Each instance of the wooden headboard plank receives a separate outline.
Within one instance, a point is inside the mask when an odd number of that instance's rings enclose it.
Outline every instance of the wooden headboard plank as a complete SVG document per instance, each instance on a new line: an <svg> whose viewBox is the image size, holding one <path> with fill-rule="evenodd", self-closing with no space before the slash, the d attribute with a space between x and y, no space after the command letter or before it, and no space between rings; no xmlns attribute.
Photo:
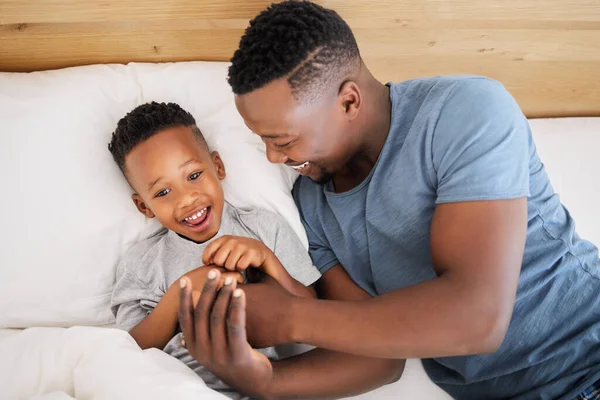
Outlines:
<svg viewBox="0 0 600 400"><path fill-rule="evenodd" d="M249 19L273 2L269 0L78 0L45 0L41 1L1 0L0 5L0 24L55 22L101 22L111 20L128 20L135 19L152 20L208 18L238 18ZM392 17L407 20L425 20L429 21L450 20L476 21L484 19L502 21L590 21L598 23L599 7L597 0L574 0L567 2L560 0L408 0L401 1L393 0L359 1L351 0L316 0L315 2L334 9L345 18L356 16L366 21L379 18L388 19Z"/></svg>
<svg viewBox="0 0 600 400"><path fill-rule="evenodd" d="M600 0L402 0L380 0L367 2L360 0L327 0L318 2L339 12L354 29L364 59L376 76L383 81L397 81L415 77L454 73L485 75L500 80L514 95L527 115L532 117L549 116L600 115ZM226 61L230 58L249 19L271 2L262 0L48 0L40 1L0 0L0 71L32 71L98 63L155 62L194 60Z"/></svg>

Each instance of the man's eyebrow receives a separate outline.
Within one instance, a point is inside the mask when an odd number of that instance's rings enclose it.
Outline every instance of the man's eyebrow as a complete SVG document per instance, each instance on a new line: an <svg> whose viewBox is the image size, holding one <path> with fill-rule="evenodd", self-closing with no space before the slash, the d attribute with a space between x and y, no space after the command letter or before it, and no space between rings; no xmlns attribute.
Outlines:
<svg viewBox="0 0 600 400"><path fill-rule="evenodd" d="M264 135L260 134L253 129L245 120L244 123L253 133L254 133L258 135L262 138L269 139L276 139L282 137L289 136L289 134L288 133L272 134L268 135Z"/></svg>
<svg viewBox="0 0 600 400"><path fill-rule="evenodd" d="M281 133L283 134L279 134L263 135L259 135L263 138L271 139L275 139L288 136L290 135L286 133Z"/></svg>

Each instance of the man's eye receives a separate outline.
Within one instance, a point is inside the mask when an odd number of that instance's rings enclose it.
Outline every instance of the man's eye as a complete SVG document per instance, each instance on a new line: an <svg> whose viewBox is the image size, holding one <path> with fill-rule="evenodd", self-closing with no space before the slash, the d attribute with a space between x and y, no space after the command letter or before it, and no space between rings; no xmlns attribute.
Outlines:
<svg viewBox="0 0 600 400"><path fill-rule="evenodd" d="M167 195L170 191L169 189L164 189L162 190L157 193L156 193L155 197L162 197Z"/></svg>
<svg viewBox="0 0 600 400"><path fill-rule="evenodd" d="M280 148L285 148L289 146L294 142L292 141L282 144L274 144L275 147Z"/></svg>
<svg viewBox="0 0 600 400"><path fill-rule="evenodd" d="M189 178L191 180L195 180L199 178L201 174L201 172L196 172L192 174L191 174Z"/></svg>

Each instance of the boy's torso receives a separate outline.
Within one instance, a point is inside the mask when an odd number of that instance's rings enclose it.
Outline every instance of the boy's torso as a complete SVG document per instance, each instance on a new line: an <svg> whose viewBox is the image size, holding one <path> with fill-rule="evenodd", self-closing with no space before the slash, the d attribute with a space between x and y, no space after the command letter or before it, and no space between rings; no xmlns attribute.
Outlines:
<svg viewBox="0 0 600 400"><path fill-rule="evenodd" d="M145 254L144 261L136 264L134 273L149 287L153 289L155 295L151 298L145 294L140 294L140 304L148 313L152 310L170 286L186 273L194 269L202 266L202 257L204 250L213 240L225 235L250 237L261 241L276 253L290 274L302 283L308 286L319 277L317 270L312 271L312 264L299 239L285 237L291 234L291 229L281 233L282 219L274 214L260 209L242 210L237 209L225 202L221 226L217 235L210 241L199 244L178 236L175 232L164 229L155 236L136 245L134 254ZM199 364L181 344L181 333L171 339L165 347L164 351L183 362L196 372L210 388L218 391L233 399L245 398L227 385ZM257 349L271 359L278 359L278 354L276 348ZM285 248L275 242L278 236L285 241Z"/></svg>

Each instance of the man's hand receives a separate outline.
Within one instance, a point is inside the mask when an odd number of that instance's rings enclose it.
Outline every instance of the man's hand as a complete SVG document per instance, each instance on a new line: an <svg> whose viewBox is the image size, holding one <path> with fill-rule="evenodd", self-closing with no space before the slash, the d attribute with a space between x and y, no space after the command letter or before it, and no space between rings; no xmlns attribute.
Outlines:
<svg viewBox="0 0 600 400"><path fill-rule="evenodd" d="M142 349L154 347L159 349L163 349L176 333L177 325L178 304L180 285L178 281L171 285L152 312L143 320L129 331L131 335ZM203 287L209 272L212 268L209 266L201 266L185 274L195 287ZM230 277L238 282L243 282L243 276L238 272L231 272L220 268L221 272L220 279L217 283L219 288L223 286L224 279Z"/></svg>
<svg viewBox="0 0 600 400"><path fill-rule="evenodd" d="M268 398L269 388L273 378L273 368L267 357L251 348L246 338L246 317L245 313L246 299L244 292L240 289L236 289L236 280L227 279L222 289L218 291L218 283L221 278L221 273L215 269L210 270L196 306L193 306L191 281L185 276L181 281L179 308L179 320L187 349L198 362L224 381L242 393L258 398Z"/></svg>

